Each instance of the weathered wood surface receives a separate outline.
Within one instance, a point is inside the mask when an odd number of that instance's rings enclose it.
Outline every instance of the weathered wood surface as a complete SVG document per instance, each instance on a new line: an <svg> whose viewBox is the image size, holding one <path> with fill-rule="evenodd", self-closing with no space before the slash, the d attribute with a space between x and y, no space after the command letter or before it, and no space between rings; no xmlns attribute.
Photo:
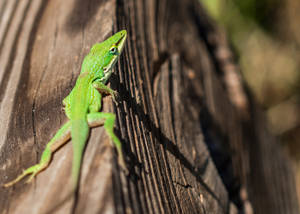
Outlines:
<svg viewBox="0 0 300 214"><path fill-rule="evenodd" d="M20 183L9 189L0 188L0 213L112 213L235 213L239 212L252 213L298 213L298 206L292 172L288 161L277 146L275 141L266 131L263 117L244 88L243 83L237 73L225 38L209 20L197 1L167 0L138 1L106 0L97 1L53 0L49 1L35 0L1 0L0 8L0 182L4 183L13 178L25 168L37 162L46 143L66 120L62 108L61 101L71 90L79 73L82 60L92 44L101 41L121 28L129 32L127 44L110 82L111 87L119 92L118 107L108 97L104 99L104 111L117 112L117 133L124 145L124 153L131 174L127 175L116 165L116 152L110 147L108 139L102 127L93 129L84 154L79 194L75 197L70 197L69 188L72 148L70 142L55 153L51 165L30 184Z"/></svg>

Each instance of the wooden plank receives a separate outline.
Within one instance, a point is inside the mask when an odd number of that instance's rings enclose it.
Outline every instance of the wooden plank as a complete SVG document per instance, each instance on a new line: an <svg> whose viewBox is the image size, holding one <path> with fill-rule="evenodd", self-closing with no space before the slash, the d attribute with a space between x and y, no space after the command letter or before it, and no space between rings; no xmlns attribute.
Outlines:
<svg viewBox="0 0 300 214"><path fill-rule="evenodd" d="M84 155L78 196L70 195L70 171L72 159L72 146L70 142L56 152L50 166L30 184L21 182L8 189L0 188L0 213L196 213L213 213L264 212L280 213L285 209L292 213L299 213L289 162L274 143L274 139L265 131L264 121L248 93L244 90L241 78L236 71L228 69L235 65L225 37L209 19L196 0L182 1L178 0L138 1L107 0L97 1L51 0L13 1L4 0L0 5L0 99L0 184L9 181L26 168L37 162L46 143L66 120L60 103L72 88L80 71L81 62L93 44L103 40L114 32L123 29L128 30L128 42L110 81L110 87L119 92L117 107L108 96L103 100L103 111L117 113L116 131L123 144L124 154L131 174L127 175L118 167L116 153L102 127L92 129ZM256 180L263 180L263 186ZM248 175L253 170L256 174ZM266 182L273 177L273 182ZM275 168L279 173L273 174ZM289 180L288 186L283 182ZM280 193L281 197L273 197ZM271 207L277 203L276 209ZM255 198L268 203L262 203Z"/></svg>

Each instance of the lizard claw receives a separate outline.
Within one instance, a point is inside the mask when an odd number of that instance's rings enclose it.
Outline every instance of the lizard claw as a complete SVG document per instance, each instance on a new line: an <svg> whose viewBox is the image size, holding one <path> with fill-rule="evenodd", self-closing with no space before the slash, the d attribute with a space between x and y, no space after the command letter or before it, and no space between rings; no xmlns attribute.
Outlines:
<svg viewBox="0 0 300 214"><path fill-rule="evenodd" d="M31 182L32 182L35 177L37 173L38 172L33 172L30 176L25 183L27 183L27 184Z"/></svg>
<svg viewBox="0 0 300 214"><path fill-rule="evenodd" d="M112 91L111 95L113 100L116 105L118 105L118 102L116 100L117 95L118 97L118 92L116 91Z"/></svg>

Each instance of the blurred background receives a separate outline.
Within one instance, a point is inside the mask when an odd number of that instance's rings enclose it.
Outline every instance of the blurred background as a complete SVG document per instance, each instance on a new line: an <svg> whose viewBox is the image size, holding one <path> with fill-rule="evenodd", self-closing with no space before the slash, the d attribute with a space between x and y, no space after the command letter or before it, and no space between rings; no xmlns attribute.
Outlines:
<svg viewBox="0 0 300 214"><path fill-rule="evenodd" d="M269 129L279 140L283 149L287 152L293 163L296 175L298 198L300 198L300 92L300 23L300 0L199 0L206 8L209 13L226 32L238 58L243 77L252 91L256 99L262 107L268 120Z"/></svg>

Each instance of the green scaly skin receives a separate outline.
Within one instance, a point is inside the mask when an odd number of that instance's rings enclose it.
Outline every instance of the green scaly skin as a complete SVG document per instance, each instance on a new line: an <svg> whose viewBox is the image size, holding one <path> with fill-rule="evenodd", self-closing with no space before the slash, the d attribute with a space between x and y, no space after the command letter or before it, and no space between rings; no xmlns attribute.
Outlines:
<svg viewBox="0 0 300 214"><path fill-rule="evenodd" d="M126 30L122 30L101 43L94 44L89 53L84 59L82 64L81 71L75 86L67 97L63 101L65 108L65 112L69 120L60 128L56 134L50 141L43 152L39 163L24 170L22 174L12 181L3 185L5 188L11 186L18 182L25 176L30 175L27 182L32 181L35 176L49 165L53 153L62 145L72 138L73 151L72 174L72 186L74 190L77 188L80 172L83 152L89 133L89 128L92 127L103 125L107 133L117 149L121 166L126 169L123 158L121 148L121 142L114 133L113 129L115 121L115 114L109 113L99 112L101 108L101 104L102 94L107 94L111 95L114 101L116 92L105 85L111 75L113 66L117 61L126 41L127 34Z"/></svg>

